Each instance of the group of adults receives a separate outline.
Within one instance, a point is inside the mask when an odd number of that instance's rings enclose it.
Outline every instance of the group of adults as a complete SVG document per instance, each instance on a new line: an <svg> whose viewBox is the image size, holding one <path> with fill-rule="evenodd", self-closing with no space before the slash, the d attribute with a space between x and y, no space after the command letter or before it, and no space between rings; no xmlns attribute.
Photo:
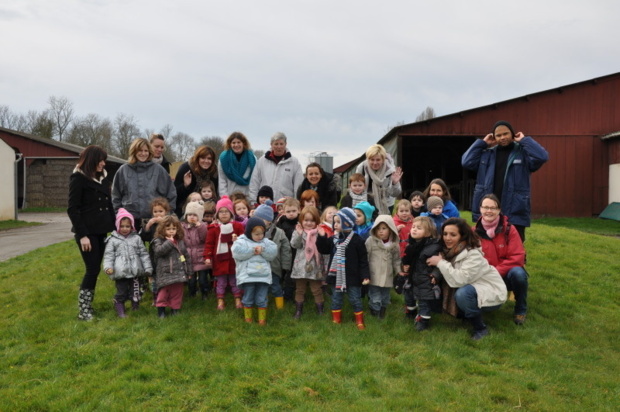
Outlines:
<svg viewBox="0 0 620 412"><path fill-rule="evenodd" d="M226 140L224 150L217 160L214 150L207 146L198 147L189 161L180 166L173 180L169 174L170 163L164 158L165 142L163 136L155 134L149 140L142 138L135 139L130 146L128 162L119 168L111 185L105 172L106 151L97 146L89 146L82 153L70 180L69 204L68 211L86 270L79 292L79 319L92 320L92 301L103 255L105 235L114 229L115 211L122 207L132 214L137 225L150 215L149 204L154 197L164 197L180 217L184 201L190 192L199 191L203 181L211 180L220 196L243 192L251 202L255 202L260 188L269 185L273 190L274 201L283 197L300 197L305 190L314 190L318 193L320 209L338 204L340 195L339 177L327 172L317 163L310 163L303 174L299 161L287 150L287 136L282 133L273 134L269 151L256 160L247 137L239 132L234 132ZM527 273L524 268L525 253L523 246L525 230L530 224L530 174L540 168L548 159L548 154L534 139L515 132L508 122L498 122L489 134L473 143L462 158L462 166L478 172L473 203L473 218L476 223L475 231L463 232L462 222L457 222L456 231L460 233L460 250L483 249L486 260L495 270L479 270L475 273L466 273L469 268L459 266L458 254L446 245L445 233L441 233L445 255L430 263L460 275L444 277L450 287L457 292L454 300L461 314L470 319L479 319L483 311L496 308L504 302L506 288L515 292L515 323L523 324L527 308ZM372 194L380 214L392 214L395 199L401 195L402 171L382 145L372 145L366 152L366 159L355 169L365 177L367 192ZM468 241L472 233L482 243Z"/></svg>

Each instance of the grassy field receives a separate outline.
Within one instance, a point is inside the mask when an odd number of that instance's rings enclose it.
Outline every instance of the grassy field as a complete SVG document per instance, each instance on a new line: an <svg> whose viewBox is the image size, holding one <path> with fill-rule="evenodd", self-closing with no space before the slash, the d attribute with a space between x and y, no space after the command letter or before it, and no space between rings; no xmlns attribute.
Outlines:
<svg viewBox="0 0 620 412"><path fill-rule="evenodd" d="M0 231L18 228L25 227L41 225L41 223L35 222L27 222L19 220L3 220L5 221L0 221Z"/></svg>
<svg viewBox="0 0 620 412"><path fill-rule="evenodd" d="M367 319L367 331L356 331L348 307L343 325L333 325L326 314L320 318L309 304L300 322L292 319L293 308L289 303L282 312L270 307L267 327L243 323L241 312L228 307L224 313L217 313L213 296L206 301L187 299L179 317L158 319L149 304L119 320L112 309L113 282L101 275L95 300L98 320L90 323L76 321L76 294L84 268L74 242L64 242L0 263L0 288L3 292L0 345L0 410L249 410L417 410L546 410L617 410L620 397L619 302L620 238L586 233L571 219L565 225L537 222L527 231L528 268L530 275L529 312L526 326L518 327L512 323L513 301L485 317L492 334L478 343L470 340L467 325L446 315L433 316L431 330L418 334L402 314L402 296L395 295L386 320ZM616 222L605 221L612 224L600 233L617 234Z"/></svg>

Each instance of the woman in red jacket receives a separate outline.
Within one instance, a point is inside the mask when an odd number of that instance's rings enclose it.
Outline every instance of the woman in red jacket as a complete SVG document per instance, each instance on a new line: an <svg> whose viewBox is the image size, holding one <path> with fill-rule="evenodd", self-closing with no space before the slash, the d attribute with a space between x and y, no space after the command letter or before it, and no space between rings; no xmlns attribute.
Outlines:
<svg viewBox="0 0 620 412"><path fill-rule="evenodd" d="M480 207L481 216L474 228L475 232L480 236L482 249L489 264L495 267L503 278L508 290L513 291L516 301L514 311L514 323L521 326L525 321L527 309L528 274L524 268L525 260L525 250L523 244L516 228L508 222L508 218L501 213L501 207L499 199L493 194L487 194L482 199Z"/></svg>

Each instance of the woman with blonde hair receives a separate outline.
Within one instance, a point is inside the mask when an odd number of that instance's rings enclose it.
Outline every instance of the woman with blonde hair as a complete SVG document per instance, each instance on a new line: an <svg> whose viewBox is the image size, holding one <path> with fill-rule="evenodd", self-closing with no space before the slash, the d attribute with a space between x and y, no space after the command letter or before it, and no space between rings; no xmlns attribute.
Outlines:
<svg viewBox="0 0 620 412"><path fill-rule="evenodd" d="M112 193L112 202L116 213L120 208L124 208L134 217L135 225L141 226L142 219L151 218L151 210L150 203L154 198L163 197L167 199L172 209L176 206L177 194L169 175L162 166L152 161L154 153L151 145L146 138L137 138L130 144L128 162L120 167L114 177ZM136 231L141 228L136 227Z"/></svg>
<svg viewBox="0 0 620 412"><path fill-rule="evenodd" d="M356 172L361 174L365 177L367 192L373 195L374 201L379 214L391 214L395 203L395 199L402 191L400 182L402 175L402 168L396 167L391 156L382 145L376 144L369 147L366 152L366 159L357 167Z"/></svg>

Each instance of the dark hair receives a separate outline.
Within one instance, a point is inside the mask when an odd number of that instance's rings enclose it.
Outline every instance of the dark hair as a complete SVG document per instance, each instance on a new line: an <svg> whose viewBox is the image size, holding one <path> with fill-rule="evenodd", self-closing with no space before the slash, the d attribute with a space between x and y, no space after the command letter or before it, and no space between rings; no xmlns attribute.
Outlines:
<svg viewBox="0 0 620 412"><path fill-rule="evenodd" d="M165 213L170 213L171 209L171 207L167 199L162 197L158 197L153 199L150 203L150 208L152 213L152 209L156 206L160 206L167 212Z"/></svg>
<svg viewBox="0 0 620 412"><path fill-rule="evenodd" d="M99 179L105 173L101 172L97 172L97 166L101 161L105 161L107 158L107 153L104 149L99 146L94 145L90 145L85 148L80 154L77 166L82 172L85 175L91 178L95 178Z"/></svg>
<svg viewBox="0 0 620 412"><path fill-rule="evenodd" d="M211 157L212 161L211 166L205 171L210 175L214 176L217 175L217 159L214 151L211 147L204 145L197 147L194 153L189 162L189 165L193 173L199 176L204 174L199 164L199 159L207 156Z"/></svg>
<svg viewBox="0 0 620 412"><path fill-rule="evenodd" d="M166 237L165 231L168 226L175 226L177 230L176 234L175 239L180 240L184 239L184 230L179 220L176 216L172 215L167 215L158 223L155 235L155 238L161 238L165 239Z"/></svg>
<svg viewBox="0 0 620 412"><path fill-rule="evenodd" d="M231 133L229 137L227 138L225 143L224 146L224 150L230 150L231 148L232 140L237 139L241 141L243 145L244 150L249 150L251 149L250 144L247 138L243 133L235 131L236 132Z"/></svg>
<svg viewBox="0 0 620 412"><path fill-rule="evenodd" d="M420 197L424 203L426 203L426 199L424 195L421 191L415 191L410 195L409 200L412 201L414 197Z"/></svg>
<svg viewBox="0 0 620 412"><path fill-rule="evenodd" d="M318 168L321 175L321 177L325 176L325 172L324 170L319 163L315 162L311 162L313 163L310 163L306 166L305 173L307 176L308 169L312 167Z"/></svg>
<svg viewBox="0 0 620 412"><path fill-rule="evenodd" d="M165 141L165 139L163 135L162 134L158 134L152 133L149 139L150 144L151 142L152 144L154 140L160 140Z"/></svg>
<svg viewBox="0 0 620 412"><path fill-rule="evenodd" d="M424 199L428 199L431 187L434 184L438 185L442 188L443 194L441 198L444 203L444 204L449 200L451 200L451 197L450 192L446 184L442 179L438 178L436 178L431 181L423 193Z"/></svg>
<svg viewBox="0 0 620 412"><path fill-rule="evenodd" d="M452 217L446 220L443 224L441 229L441 233L442 243L445 248L445 245L443 241L443 235L445 227L453 225L457 227L461 238L461 242L465 242L465 247L468 249L472 249L480 247L480 239L478 235L472 230L468 224L465 219Z"/></svg>
<svg viewBox="0 0 620 412"><path fill-rule="evenodd" d="M501 211L501 203L499 199L496 195L491 193L483 196L480 202L479 209L482 205L482 203L485 199L489 199L495 202L499 210L500 209Z"/></svg>
<svg viewBox="0 0 620 412"><path fill-rule="evenodd" d="M220 199L219 198L214 182L212 180L208 179L209 180L203 180L200 185L200 189L198 190L202 191L203 188L208 187L211 189L212 193L212 198L216 200L216 201Z"/></svg>

